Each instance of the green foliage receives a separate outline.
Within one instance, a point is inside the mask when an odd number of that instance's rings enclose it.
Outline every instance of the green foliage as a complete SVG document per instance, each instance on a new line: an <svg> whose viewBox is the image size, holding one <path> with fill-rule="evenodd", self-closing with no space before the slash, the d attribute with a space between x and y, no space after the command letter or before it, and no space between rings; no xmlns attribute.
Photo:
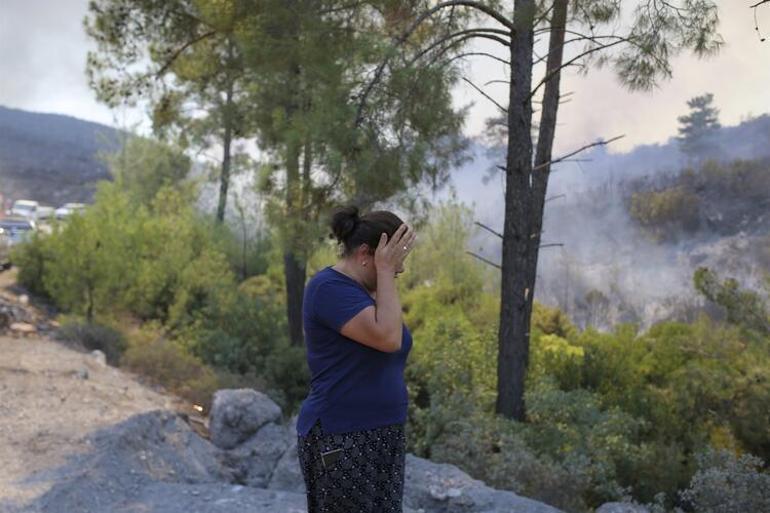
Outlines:
<svg viewBox="0 0 770 513"><path fill-rule="evenodd" d="M241 229L231 229L229 225L222 223L217 223L213 228L216 238L221 241L221 246L228 260L229 264L236 274L239 280L243 281L253 276L264 274L267 270L269 262L267 256L275 242L266 230L261 229L255 230L250 226L241 225Z"/></svg>
<svg viewBox="0 0 770 513"><path fill-rule="evenodd" d="M656 191L650 191L636 192L632 195L630 203L630 214L639 224L645 228L659 241L670 240L676 240L676 236L682 232L686 233L695 231L699 227L700 213L700 199L698 195L681 187L677 187Z"/></svg>
<svg viewBox="0 0 770 513"><path fill-rule="evenodd" d="M770 475L766 470L762 459L748 455L737 457L729 451L718 451L708 450L698 456L698 469L687 489L682 492L682 498L700 513L729 513L741 511L749 512L770 511Z"/></svg>
<svg viewBox="0 0 770 513"><path fill-rule="evenodd" d="M528 378L531 383L536 383L547 376L553 376L558 380L559 388L563 390L573 390L582 386L585 354L584 348L570 343L567 339L551 334L544 334L532 337L530 347L530 360L528 370Z"/></svg>
<svg viewBox="0 0 770 513"><path fill-rule="evenodd" d="M287 411L294 411L306 395L309 382L309 375L305 359L304 347L291 346L286 335L285 293L280 284L271 280L266 274L250 278L239 285L231 301L216 301L199 311L194 321L178 333L186 349L206 363L218 369L253 380L261 381L263 390L267 393Z"/></svg>
<svg viewBox="0 0 770 513"><path fill-rule="evenodd" d="M100 350L105 354L106 360L110 365L117 366L123 353L127 346L126 338L120 331L112 327L101 324L84 322L78 318L69 318L60 322L61 326L56 334L57 339L77 344L88 350Z"/></svg>
<svg viewBox="0 0 770 513"><path fill-rule="evenodd" d="M212 395L220 387L216 373L197 358L186 351L179 342L170 337L158 322L148 322L137 331L129 336L127 349L121 358L121 365L148 378L155 383L163 386L174 393L204 407L207 412L210 408Z"/></svg>
<svg viewBox="0 0 770 513"><path fill-rule="evenodd" d="M726 312L727 321L764 335L770 335L770 311L762 298L757 292L741 289L736 280L729 278L721 282L716 273L704 267L699 267L694 274L693 279L696 290L708 299L724 308Z"/></svg>
<svg viewBox="0 0 770 513"><path fill-rule="evenodd" d="M577 329L557 310L537 306L530 375L531 384L537 391L528 396L528 403L535 413L532 425L519 425L497 418L493 413L496 394L496 346L497 307L494 292L483 288L484 274L493 271L463 252L473 220L464 207L448 204L435 209L428 225L420 231L421 243L414 251L401 284L407 325L411 328L415 342L406 371L410 400L410 447L418 454L457 464L475 476L495 486L507 488L570 510L583 510L588 503L620 496L616 467L631 457L633 434L641 423L618 409L605 412L599 398L584 390L561 392L555 382L573 388L582 385L582 348L561 336L573 336Z"/></svg>
<svg viewBox="0 0 770 513"><path fill-rule="evenodd" d="M409 394L410 451L436 460L454 463L493 486L510 489L569 511L586 511L604 502L632 497L648 503L658 497L660 508L670 507L677 499L678 491L686 488L697 469L694 455L709 446L768 457L770 384L764 375L770 366L766 337L749 336L739 327L721 324L704 317L690 324L666 321L642 333L635 324L621 324L607 334L591 328L580 332L559 309L536 304L532 320L530 358L527 380L528 423L515 423L495 416L497 303L493 291L485 291L483 274L490 269L464 254L471 221L462 208L449 204L435 210L420 232L420 245L413 251L400 284L407 322L415 341L406 372Z"/></svg>
<svg viewBox="0 0 770 513"><path fill-rule="evenodd" d="M93 206L81 216L73 216L68 223L57 225L50 236L33 240L18 263L22 270L20 279L32 278L65 311L84 314L90 319L99 314L124 309L143 319L157 318L166 321L173 327L190 322L196 311L203 310L210 301L227 305L229 290L234 289L234 280L226 259L212 238L207 224L192 209L184 192L167 187L160 188L149 208L132 202L133 198L113 183L102 182Z"/></svg>
<svg viewBox="0 0 770 513"><path fill-rule="evenodd" d="M655 189L645 182L639 182L627 205L631 217L660 242L674 240L685 234L691 235L698 230L729 235L744 231L762 230L762 205L770 193L770 161L766 159L755 160L737 160L725 163L714 160L706 160L697 167L688 167L678 173L660 177Z"/></svg>
<svg viewBox="0 0 770 513"><path fill-rule="evenodd" d="M334 201L352 197L363 207L390 197L413 184L428 180L437 185L447 180L451 165L465 145L460 133L463 111L454 109L450 91L457 78L449 61L427 65L408 59L390 59L403 49L393 47L393 35L407 26L412 17L431 4L425 1L407 3L376 0L352 3L333 0L294 3L281 0L130 1L126 0L99 0L91 3L84 27L98 49L89 54L87 68L90 83L101 100L111 105L149 101L157 134L175 137L181 147L191 143L204 148L217 141L229 149L233 139L255 136L264 156L260 183L267 198L266 216L278 234L274 241L302 267L315 249L322 230L319 222ZM437 39L469 18L460 12L437 15L413 35L419 40ZM372 78L372 70L385 60L392 61ZM223 157L223 172L229 161Z"/></svg>
<svg viewBox="0 0 770 513"><path fill-rule="evenodd" d="M186 178L191 166L191 161L181 150L151 139L135 136L130 136L119 152L106 157L110 171L119 187L125 191L134 203L149 205L160 189L165 186L174 187L179 185Z"/></svg>
<svg viewBox="0 0 770 513"><path fill-rule="evenodd" d="M27 288L32 293L42 297L50 298L44 283L44 273L46 261L53 260L52 248L48 241L49 239L43 236L39 231L35 231L29 240L12 246L10 250L10 259L19 270L17 280Z"/></svg>
<svg viewBox="0 0 770 513"><path fill-rule="evenodd" d="M96 316L123 303L125 278L131 276L135 243L137 236L137 218L142 214L135 212L129 201L128 196L120 192L114 184L102 182L95 196L95 204L82 215L74 216L66 223L55 225L53 233L41 241L40 252L46 255L43 266L43 284L47 293L62 310L83 315L90 321Z"/></svg>

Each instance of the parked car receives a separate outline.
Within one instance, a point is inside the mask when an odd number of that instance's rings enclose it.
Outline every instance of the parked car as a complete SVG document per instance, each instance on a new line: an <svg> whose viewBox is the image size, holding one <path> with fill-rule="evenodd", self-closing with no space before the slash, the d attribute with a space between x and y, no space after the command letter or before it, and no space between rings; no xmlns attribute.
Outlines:
<svg viewBox="0 0 770 513"><path fill-rule="evenodd" d="M0 269L6 269L11 266L10 253L10 249L12 245L9 233L4 229L0 228Z"/></svg>
<svg viewBox="0 0 770 513"><path fill-rule="evenodd" d="M37 225L34 220L19 216L0 218L0 226L6 233L12 246L28 239L37 229Z"/></svg>
<svg viewBox="0 0 770 513"><path fill-rule="evenodd" d="M86 209L86 205L82 203L78 203L70 202L63 205L55 210L55 217L58 219L62 219L74 213L81 213Z"/></svg>
<svg viewBox="0 0 770 513"><path fill-rule="evenodd" d="M54 217L55 210L53 206L38 205L37 211L34 219L38 221L43 221L48 220Z"/></svg>
<svg viewBox="0 0 770 513"><path fill-rule="evenodd" d="M35 219L39 203L37 201L21 199L14 202L10 210L6 212L8 215L24 217L30 219Z"/></svg>
<svg viewBox="0 0 770 513"><path fill-rule="evenodd" d="M54 214L54 208L51 206L42 205L37 201L33 200L21 199L14 202L10 210L5 213L12 216L17 216L38 221L51 218Z"/></svg>

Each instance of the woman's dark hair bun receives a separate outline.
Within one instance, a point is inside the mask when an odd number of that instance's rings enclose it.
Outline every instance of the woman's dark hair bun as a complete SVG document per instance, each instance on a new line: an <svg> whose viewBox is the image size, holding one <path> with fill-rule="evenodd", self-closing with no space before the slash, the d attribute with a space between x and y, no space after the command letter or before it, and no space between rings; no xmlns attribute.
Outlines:
<svg viewBox="0 0 770 513"><path fill-rule="evenodd" d="M333 235L339 242L344 243L355 230L361 220L359 216L359 209L355 206L346 206L336 210L332 216L331 225Z"/></svg>

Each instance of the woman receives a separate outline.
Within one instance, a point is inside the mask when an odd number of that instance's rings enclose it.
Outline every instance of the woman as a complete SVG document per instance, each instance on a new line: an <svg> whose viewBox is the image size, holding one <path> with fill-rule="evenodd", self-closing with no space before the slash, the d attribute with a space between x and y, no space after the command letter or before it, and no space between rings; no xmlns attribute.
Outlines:
<svg viewBox="0 0 770 513"><path fill-rule="evenodd" d="M297 422L299 460L307 491L308 513L369 513L402 512L405 458L405 426L408 400L403 371L412 343L411 335L402 321L400 304L395 285L395 277L403 271L403 261L414 246L415 232L390 211L376 211L360 216L357 207L346 207L334 213L331 223L332 233L343 246L343 253L337 263L318 272L307 282L303 305L303 319L308 363L311 373L311 390L303 402Z"/></svg>

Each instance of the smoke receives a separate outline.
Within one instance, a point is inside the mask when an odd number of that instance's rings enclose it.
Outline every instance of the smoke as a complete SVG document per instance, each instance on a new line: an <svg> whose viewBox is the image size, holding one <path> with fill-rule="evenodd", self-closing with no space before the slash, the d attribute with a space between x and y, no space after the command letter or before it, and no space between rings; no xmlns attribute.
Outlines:
<svg viewBox="0 0 770 513"><path fill-rule="evenodd" d="M656 243L630 218L624 200L630 182L643 177L652 183L665 174L676 172L686 164L686 157L679 152L677 142L672 139L666 144L644 145L624 154L610 154L601 146L580 156L589 161L558 164L550 177L541 244L561 244L541 248L535 297L540 302L561 307L581 326L589 324L605 329L621 321L639 322L643 328L664 319L692 320L705 306L693 287L692 276L697 266L704 265L737 279L744 287L761 288L762 275L751 251L761 241L749 234L741 233L728 237L706 232L699 234L697 239L668 243ZM476 159L452 174L459 200L474 207L474 219L502 233L504 203L502 173L494 170L501 157L490 158L486 149L478 145L473 148ZM736 126L722 128L719 133L719 152L725 161L739 158L756 159L770 155L770 116L761 116ZM469 249L494 262L501 259L501 239L489 232L479 228L469 243ZM492 178L486 185L481 178L491 170Z"/></svg>
<svg viewBox="0 0 770 513"><path fill-rule="evenodd" d="M55 112L66 113L81 118L113 125L113 116L107 108L96 103L94 94L88 87L84 71L87 51L90 46L82 27L82 21L87 9L87 0L3 0L0 4L0 104L40 112Z"/></svg>

